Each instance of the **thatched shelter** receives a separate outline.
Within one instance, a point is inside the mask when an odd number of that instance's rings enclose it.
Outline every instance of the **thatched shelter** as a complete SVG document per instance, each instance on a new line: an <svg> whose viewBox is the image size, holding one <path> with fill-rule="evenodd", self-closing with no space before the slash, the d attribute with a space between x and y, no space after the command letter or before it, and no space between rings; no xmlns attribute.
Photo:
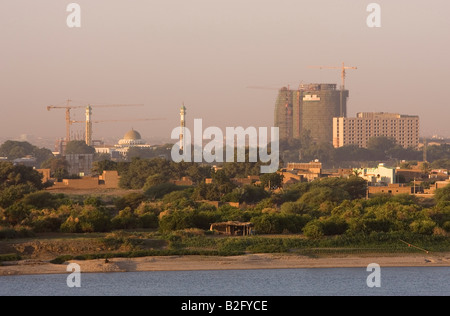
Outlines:
<svg viewBox="0 0 450 316"><path fill-rule="evenodd" d="M216 231L223 234L235 236L244 236L251 235L255 232L253 230L254 224L250 222L249 222L227 221L229 222L223 222L215 223L211 224L210 230L212 231Z"/></svg>

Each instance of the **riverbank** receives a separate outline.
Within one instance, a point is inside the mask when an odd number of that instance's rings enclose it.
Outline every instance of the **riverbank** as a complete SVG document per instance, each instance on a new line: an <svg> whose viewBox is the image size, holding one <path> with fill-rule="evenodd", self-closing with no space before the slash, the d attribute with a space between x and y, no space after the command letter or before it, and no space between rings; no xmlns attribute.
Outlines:
<svg viewBox="0 0 450 316"><path fill-rule="evenodd" d="M174 271L207 270L285 269L308 268L336 268L359 267L364 268L371 263L376 263L383 267L403 267L407 266L416 267L435 267L450 266L450 253L437 253L433 254L403 254L399 255L391 254L381 255L377 254L355 255L345 255L337 257L323 256L314 258L310 257L290 254L251 254L236 256L156 256L136 258L122 258L87 260L71 260L63 264L52 264L47 261L35 260L26 260L4 263L0 268L0 276L34 274L57 274L68 273L66 270L68 263L76 263L80 265L82 273L119 272L154 271Z"/></svg>

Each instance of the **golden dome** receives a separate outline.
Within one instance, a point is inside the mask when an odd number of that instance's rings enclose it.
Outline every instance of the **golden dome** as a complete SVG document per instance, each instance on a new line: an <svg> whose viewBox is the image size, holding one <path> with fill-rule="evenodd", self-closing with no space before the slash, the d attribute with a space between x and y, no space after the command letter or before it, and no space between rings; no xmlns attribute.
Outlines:
<svg viewBox="0 0 450 316"><path fill-rule="evenodd" d="M138 132L133 129L132 129L125 134L123 138L125 140L141 140L141 136L139 132Z"/></svg>

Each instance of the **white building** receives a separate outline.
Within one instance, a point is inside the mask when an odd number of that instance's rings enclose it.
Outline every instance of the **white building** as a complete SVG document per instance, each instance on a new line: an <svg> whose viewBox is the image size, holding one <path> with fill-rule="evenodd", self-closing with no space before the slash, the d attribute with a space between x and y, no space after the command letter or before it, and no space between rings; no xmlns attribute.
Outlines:
<svg viewBox="0 0 450 316"><path fill-rule="evenodd" d="M353 169L355 173L357 173L359 177L361 177L369 182L369 185L383 185L392 184L396 183L396 177L395 169L391 168L385 167L383 163L380 163L377 168L365 168Z"/></svg>

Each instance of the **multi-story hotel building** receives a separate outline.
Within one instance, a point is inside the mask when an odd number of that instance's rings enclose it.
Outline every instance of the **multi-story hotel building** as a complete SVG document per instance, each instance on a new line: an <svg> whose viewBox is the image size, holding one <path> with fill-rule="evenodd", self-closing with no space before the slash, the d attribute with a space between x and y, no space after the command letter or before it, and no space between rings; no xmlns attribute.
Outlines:
<svg viewBox="0 0 450 316"><path fill-rule="evenodd" d="M370 138L383 136L395 139L398 144L405 148L417 148L419 144L419 117L415 116L381 112L375 113L363 112L365 113L357 113L356 118L336 117L333 118L333 146L336 148L352 144L360 146L358 147L366 148Z"/></svg>

